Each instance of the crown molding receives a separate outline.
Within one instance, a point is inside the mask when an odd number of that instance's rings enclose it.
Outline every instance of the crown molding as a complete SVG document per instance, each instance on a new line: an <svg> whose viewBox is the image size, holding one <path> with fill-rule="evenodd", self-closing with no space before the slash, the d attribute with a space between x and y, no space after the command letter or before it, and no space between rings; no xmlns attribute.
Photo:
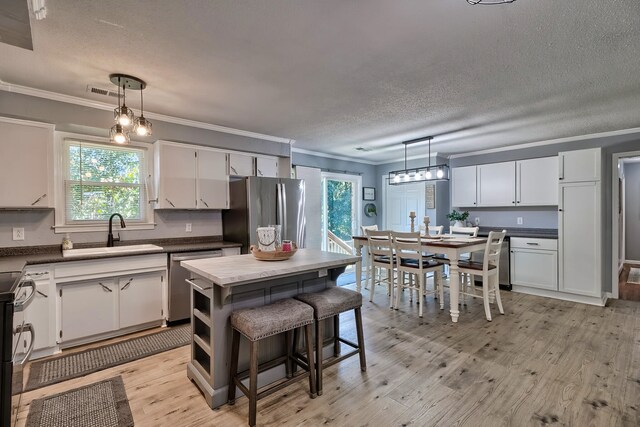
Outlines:
<svg viewBox="0 0 640 427"><path fill-rule="evenodd" d="M339 160L352 162L376 166L381 165L395 163L400 162L404 162L404 157L399 158L394 160L380 161L378 162L354 158L346 156L334 155L316 151L292 147L291 150L294 153L298 153ZM421 159L425 159L429 156L419 155L407 157L406 161L413 160ZM438 152L432 152L430 157L434 158L438 156Z"/></svg>
<svg viewBox="0 0 640 427"><path fill-rule="evenodd" d="M640 128L632 128L628 129L575 136L542 141L489 149L457 154L448 155L448 159L454 159L501 152L524 149L542 146L573 142L608 137L630 135L636 133L640 135Z"/></svg>
<svg viewBox="0 0 640 427"><path fill-rule="evenodd" d="M294 143L295 140L227 127L213 124L145 111L145 117L165 122L170 123L220 132L281 143L289 145ZM8 83L0 80L0 90L15 93L57 101L91 108L110 111L114 108L113 104L77 97L25 86Z"/></svg>

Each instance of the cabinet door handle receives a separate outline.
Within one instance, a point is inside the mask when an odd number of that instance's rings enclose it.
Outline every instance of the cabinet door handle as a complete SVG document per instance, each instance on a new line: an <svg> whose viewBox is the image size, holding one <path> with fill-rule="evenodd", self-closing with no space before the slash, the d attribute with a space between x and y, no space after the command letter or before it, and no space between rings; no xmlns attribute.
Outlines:
<svg viewBox="0 0 640 427"><path fill-rule="evenodd" d="M175 206L169 199L165 198L165 199L172 207L176 207Z"/></svg>
<svg viewBox="0 0 640 427"><path fill-rule="evenodd" d="M113 290L103 284L104 283L99 282L99 284L103 289L104 290L109 292L113 292Z"/></svg>
<svg viewBox="0 0 640 427"><path fill-rule="evenodd" d="M258 173L260 176L264 176L263 172L259 169L257 169Z"/></svg>
<svg viewBox="0 0 640 427"><path fill-rule="evenodd" d="M33 206L40 202L42 199L46 198L47 194L46 193L42 195L38 198L32 203L31 202L31 206Z"/></svg>
<svg viewBox="0 0 640 427"><path fill-rule="evenodd" d="M119 290L123 291L127 289L129 287L133 280L133 278L128 279L130 280Z"/></svg>
<svg viewBox="0 0 640 427"><path fill-rule="evenodd" d="M209 206L201 197L200 200L205 206L206 207L208 208Z"/></svg>
<svg viewBox="0 0 640 427"><path fill-rule="evenodd" d="M43 293L44 292L42 292L38 290L37 293L42 296L46 298L48 298L48 295Z"/></svg>
<svg viewBox="0 0 640 427"><path fill-rule="evenodd" d="M539 246L539 243L532 242L528 242L525 244L535 246Z"/></svg>
<svg viewBox="0 0 640 427"><path fill-rule="evenodd" d="M230 168L232 172L236 175L239 175L235 168L234 167L230 165Z"/></svg>

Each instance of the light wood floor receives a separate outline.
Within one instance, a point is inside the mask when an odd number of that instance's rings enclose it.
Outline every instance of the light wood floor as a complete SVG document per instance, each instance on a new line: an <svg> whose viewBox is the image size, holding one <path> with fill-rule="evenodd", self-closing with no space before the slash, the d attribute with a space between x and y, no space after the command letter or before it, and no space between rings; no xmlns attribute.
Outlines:
<svg viewBox="0 0 640 427"><path fill-rule="evenodd" d="M500 316L495 309L493 322L485 321L481 300L473 301L463 310L458 324L452 324L447 313L439 310L433 299L429 296L423 320L417 317L417 307L405 299L399 311L390 311L381 287L374 304L365 301L363 309L368 371L361 374L356 356L325 370L324 395L311 401L305 390L306 382L301 382L258 402L258 425L314 426L326 424L337 426L429 426L433 425L500 426L554 425L577 426L640 426L640 304L616 300L610 307L601 308L503 291L506 316ZM24 394L19 425L24 425L31 400L119 375L123 377L136 426L246 426L248 408L246 398L239 399L234 407L224 406L215 411L210 410L194 385L187 379L185 366L189 356L188 346ZM346 336L356 339L352 315L344 315L341 326Z"/></svg>
<svg viewBox="0 0 640 427"><path fill-rule="evenodd" d="M634 301L640 302L640 284L631 284L627 282L629 275L631 267L640 268L640 264L635 263L629 264L630 263L625 263L619 277L619 298L623 300Z"/></svg>

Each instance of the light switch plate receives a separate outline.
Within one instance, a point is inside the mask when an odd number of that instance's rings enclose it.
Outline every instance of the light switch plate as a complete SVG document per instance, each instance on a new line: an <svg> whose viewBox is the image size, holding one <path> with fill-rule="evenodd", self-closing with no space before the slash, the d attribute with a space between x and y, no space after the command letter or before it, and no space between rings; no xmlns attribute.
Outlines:
<svg viewBox="0 0 640 427"><path fill-rule="evenodd" d="M186 223L185 231L188 232L192 232L192 224L190 223Z"/></svg>
<svg viewBox="0 0 640 427"><path fill-rule="evenodd" d="M480 224L480 219L479 217L475 217L475 221L474 222L475 226L479 226Z"/></svg>
<svg viewBox="0 0 640 427"><path fill-rule="evenodd" d="M25 233L24 228L16 228L15 226L12 230L13 234L13 240L16 241L21 241L25 240Z"/></svg>
<svg viewBox="0 0 640 427"><path fill-rule="evenodd" d="M523 217L517 217L517 223L518 225L522 225L523 223Z"/></svg>

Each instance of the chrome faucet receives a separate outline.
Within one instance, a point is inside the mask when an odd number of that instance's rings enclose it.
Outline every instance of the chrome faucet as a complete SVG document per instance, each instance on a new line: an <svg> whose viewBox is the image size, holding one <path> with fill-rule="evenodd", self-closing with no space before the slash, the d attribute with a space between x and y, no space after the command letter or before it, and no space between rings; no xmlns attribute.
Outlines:
<svg viewBox="0 0 640 427"><path fill-rule="evenodd" d="M118 237L114 238L113 236L112 227L113 218L117 215L120 219L120 227L122 228L126 228L126 225L123 218L121 214L117 213L113 213L109 219L108 236L107 247L113 247L115 241L120 241L120 236L118 233Z"/></svg>

